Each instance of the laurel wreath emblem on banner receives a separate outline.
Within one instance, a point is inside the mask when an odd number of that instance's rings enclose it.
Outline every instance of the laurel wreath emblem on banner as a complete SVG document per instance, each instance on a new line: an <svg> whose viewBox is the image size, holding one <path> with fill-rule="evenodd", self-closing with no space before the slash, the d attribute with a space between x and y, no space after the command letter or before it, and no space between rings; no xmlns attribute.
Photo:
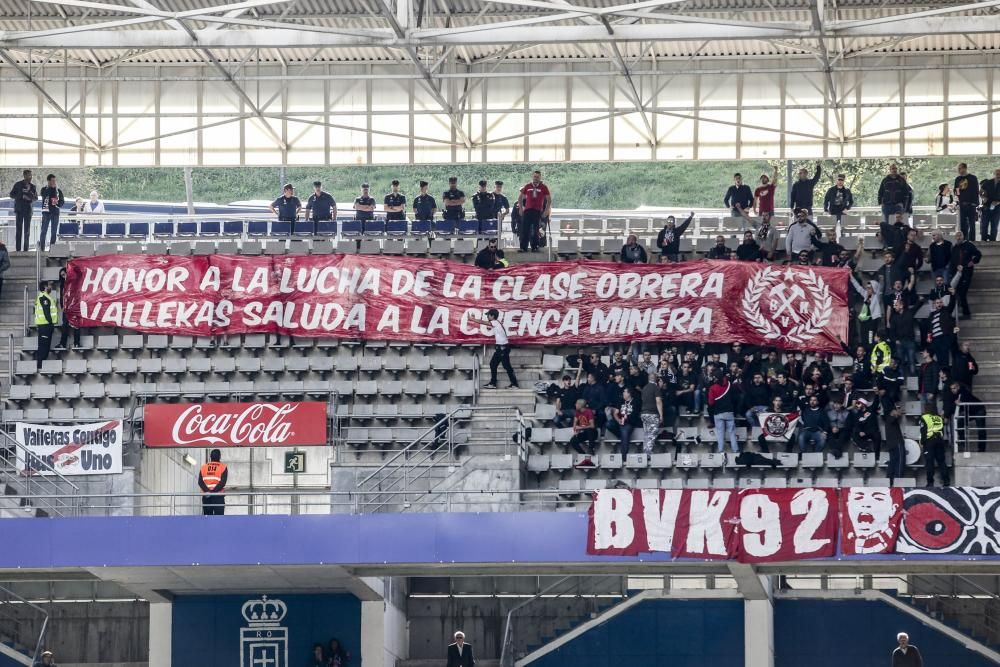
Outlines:
<svg viewBox="0 0 1000 667"><path fill-rule="evenodd" d="M748 323L767 340L786 340L791 343L802 344L816 336L829 322L832 315L832 299L827 283L811 269L797 273L798 281L811 298L812 306L810 317L784 333L776 322L765 317L761 311L760 302L767 290L783 280L780 272L769 266L759 272L748 281L742 297L742 312Z"/></svg>

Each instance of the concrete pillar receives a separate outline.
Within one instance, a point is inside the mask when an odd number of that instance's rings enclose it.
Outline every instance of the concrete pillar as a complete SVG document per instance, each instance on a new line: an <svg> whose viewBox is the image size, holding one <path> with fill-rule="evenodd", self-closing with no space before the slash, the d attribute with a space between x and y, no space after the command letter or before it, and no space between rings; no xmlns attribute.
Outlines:
<svg viewBox="0 0 1000 667"><path fill-rule="evenodd" d="M385 666L384 642L385 638L385 601L380 600L376 601L361 601L361 652L362 658L361 667L392 667L392 665Z"/></svg>
<svg viewBox="0 0 1000 667"><path fill-rule="evenodd" d="M772 599L746 599L744 605L745 667L774 667L774 628Z"/></svg>
<svg viewBox="0 0 1000 667"><path fill-rule="evenodd" d="M149 603L149 667L172 667L172 602Z"/></svg>

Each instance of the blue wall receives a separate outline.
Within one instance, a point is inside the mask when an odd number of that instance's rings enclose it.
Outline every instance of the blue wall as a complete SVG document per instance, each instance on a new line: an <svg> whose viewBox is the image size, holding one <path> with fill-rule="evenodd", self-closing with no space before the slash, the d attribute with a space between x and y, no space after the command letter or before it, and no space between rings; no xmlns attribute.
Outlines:
<svg viewBox="0 0 1000 667"><path fill-rule="evenodd" d="M227 595L223 596L187 596L174 598L172 610L172 666L177 667L206 667L217 665L236 667L240 665L241 628L248 627L240 610L247 600L260 599L260 595ZM287 606L287 614L280 625L288 629L289 649L289 666L297 667L306 665L316 641L326 645L330 638L336 637L351 654L351 667L360 665L361 608L359 600L351 595L293 595L269 594L268 598L282 600Z"/></svg>
<svg viewBox="0 0 1000 667"><path fill-rule="evenodd" d="M533 667L742 667L744 661L743 604L742 600L720 600L684 601L654 600L640 603L532 663Z"/></svg>
<svg viewBox="0 0 1000 667"><path fill-rule="evenodd" d="M895 637L898 632L908 632L913 644L919 648L927 667L993 667L994 663L938 632L920 623L911 616L885 603L860 600L783 600L775 601L775 636L776 654L775 667L844 667L886 667L890 662L890 655L896 644Z"/></svg>

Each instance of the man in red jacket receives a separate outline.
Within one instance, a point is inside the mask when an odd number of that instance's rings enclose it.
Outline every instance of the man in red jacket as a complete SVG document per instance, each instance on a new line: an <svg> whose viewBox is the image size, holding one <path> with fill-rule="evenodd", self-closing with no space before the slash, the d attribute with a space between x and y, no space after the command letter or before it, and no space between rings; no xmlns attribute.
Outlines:
<svg viewBox="0 0 1000 667"><path fill-rule="evenodd" d="M717 450L720 454L725 451L725 443L727 435L730 441L731 449L734 454L739 453L739 446L735 430L735 410L737 402L736 391L732 386L727 375L720 370L716 370L714 383L708 389L708 401L709 411L713 416L717 440Z"/></svg>

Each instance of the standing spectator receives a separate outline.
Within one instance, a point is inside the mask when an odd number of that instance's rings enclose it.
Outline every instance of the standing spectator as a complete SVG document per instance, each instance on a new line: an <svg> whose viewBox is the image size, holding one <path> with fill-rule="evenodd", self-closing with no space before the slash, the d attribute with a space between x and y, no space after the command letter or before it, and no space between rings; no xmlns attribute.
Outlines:
<svg viewBox="0 0 1000 667"><path fill-rule="evenodd" d="M935 208L937 213L955 213L957 204L951 190L951 186L947 183L941 183L939 187L938 193L935 199Z"/></svg>
<svg viewBox="0 0 1000 667"><path fill-rule="evenodd" d="M314 192L307 201L306 212L306 218L310 220L314 223L322 221L328 221L336 219L337 215L337 205L332 195L322 189L322 185L321 181L313 181Z"/></svg>
<svg viewBox="0 0 1000 667"><path fill-rule="evenodd" d="M568 443L579 455L589 454L589 456L578 463L576 467L589 467L594 465L591 458L594 454L598 438L598 433L596 425L595 411L581 398L576 401L574 416L573 427L574 434ZM582 445L587 443L589 452L585 452Z"/></svg>
<svg viewBox="0 0 1000 667"><path fill-rule="evenodd" d="M706 254L707 259L714 260L728 260L731 258L732 250L726 246L725 237L721 235L717 235L715 244Z"/></svg>
<svg viewBox="0 0 1000 667"><path fill-rule="evenodd" d="M734 184L729 187L724 198L724 203L726 207L730 208L732 217L739 218L742 220L744 212L750 210L753 205L754 199L753 193L749 187L743 183L742 175L739 172L734 175Z"/></svg>
<svg viewBox="0 0 1000 667"><path fill-rule="evenodd" d="M969 319L971 315L967 297L971 284L975 267L981 260L982 254L963 232L957 232L955 236L955 242L952 249L952 256L950 269L953 275L959 272L961 273L955 288L957 301L962 313L961 319Z"/></svg>
<svg viewBox="0 0 1000 667"><path fill-rule="evenodd" d="M913 376L916 371L916 355L917 343L914 328L915 324L914 315L917 306L906 303L905 300L898 300L893 304L892 315L888 323L889 327L889 337L892 342L896 355L901 357L908 374Z"/></svg>
<svg viewBox="0 0 1000 667"><path fill-rule="evenodd" d="M619 405L614 406L611 420L608 423L608 429L619 437L619 452L623 458L628 456L631 436L634 429L642 427L641 412L641 401L634 396L631 388L625 386L622 391L622 399Z"/></svg>
<svg viewBox="0 0 1000 667"><path fill-rule="evenodd" d="M722 454L725 450L725 442L728 437L730 444L731 450L735 455L740 452L735 430L735 410L737 402L736 392L732 387L728 377L720 371L716 371L714 382L708 389L708 402L709 410L713 417L717 443L717 452Z"/></svg>
<svg viewBox="0 0 1000 667"><path fill-rule="evenodd" d="M818 234L818 229L807 217L808 209L796 209L796 222L788 227L785 242L785 246L786 254L790 257L797 255L803 251L810 252L812 248L812 236Z"/></svg>
<svg viewBox="0 0 1000 667"><path fill-rule="evenodd" d="M457 177L452 176L448 178L449 188L442 194L442 199L444 207L443 220L457 221L465 218L465 214L464 205L466 201L464 192L457 187Z"/></svg>
<svg viewBox="0 0 1000 667"><path fill-rule="evenodd" d="M355 214L355 220L360 221L369 221L374 219L374 215L376 204L375 199L369 195L370 187L368 182L361 184L361 194L354 199L353 207Z"/></svg>
<svg viewBox="0 0 1000 667"><path fill-rule="evenodd" d="M693 210L687 219L680 226L675 226L675 216L667 216L665 225L658 234L656 244L661 254L661 262L665 259L671 262L677 262L679 259L680 251L679 247L681 238L693 220L694 216Z"/></svg>
<svg viewBox="0 0 1000 667"><path fill-rule="evenodd" d="M22 173L23 178L12 186L9 196L13 201L14 212L16 224L15 235L17 251L29 251L31 220L34 202L38 199L36 186L32 182L32 170L25 169Z"/></svg>
<svg viewBox="0 0 1000 667"><path fill-rule="evenodd" d="M805 209L809 215L811 215L813 206L814 190L822 172L821 165L817 163L813 177L810 180L807 169L800 169L798 173L798 180L792 185L791 194L789 205L792 210L799 209Z"/></svg>
<svg viewBox="0 0 1000 667"><path fill-rule="evenodd" d="M978 375L979 370L977 362L971 352L970 344L966 341L963 341L954 353L953 362L950 367L950 375L951 379L959 382L971 390L973 386L975 376Z"/></svg>
<svg viewBox="0 0 1000 667"><path fill-rule="evenodd" d="M54 661L54 654L50 651L46 650L41 653L40 659L34 663L34 667L56 667L56 663Z"/></svg>
<svg viewBox="0 0 1000 667"><path fill-rule="evenodd" d="M936 406L938 390L939 367L929 350L923 350L920 355L921 363L917 374L918 382L918 394L921 405L921 409L925 412L932 406Z"/></svg>
<svg viewBox="0 0 1000 667"><path fill-rule="evenodd" d="M810 395L806 407L800 413L801 424L798 434L798 445L801 453L806 453L811 445L813 452L821 452L825 446L827 434L830 429L830 422L827 413L820 405L819 397L815 395Z"/></svg>
<svg viewBox="0 0 1000 667"><path fill-rule="evenodd" d="M762 251L754 237L754 231L745 231L742 243L737 247L736 252L737 259L743 261L761 261Z"/></svg>
<svg viewBox="0 0 1000 667"><path fill-rule="evenodd" d="M949 388L956 407L955 416L957 420L955 427L960 435L966 451L970 451L970 428L974 422L977 427L978 452L986 452L986 411L982 401L974 395L969 388L956 381L952 381Z"/></svg>
<svg viewBox="0 0 1000 667"><path fill-rule="evenodd" d="M872 409L872 401L867 398L858 398L855 402L855 409L849 418L847 427L851 434L851 441L858 450L865 452L874 452L876 461L880 457L882 441L882 436L879 426L877 413Z"/></svg>
<svg viewBox="0 0 1000 667"><path fill-rule="evenodd" d="M980 201L980 191L979 182L976 176L968 172L967 164L963 162L958 165L958 175L955 179L953 189L958 201L959 219L960 229L966 238L971 239L975 238L977 211Z"/></svg>
<svg viewBox="0 0 1000 667"><path fill-rule="evenodd" d="M826 410L826 414L829 427L826 440L835 458L842 458L849 434L845 429L851 412L845 408L845 399L840 393L830 396L830 402Z"/></svg>
<svg viewBox="0 0 1000 667"><path fill-rule="evenodd" d="M495 204L494 217L498 222L498 229L502 229L503 222L510 211L510 204L508 199L503 193L503 181L497 180L494 184L495 187L493 195Z"/></svg>
<svg viewBox="0 0 1000 667"><path fill-rule="evenodd" d="M300 200L294 194L294 186L290 183L283 186L282 196L271 203L270 208L272 214L276 215L279 221L292 223L293 225L297 221L301 206Z"/></svg>
<svg viewBox="0 0 1000 667"><path fill-rule="evenodd" d="M405 211L406 209L406 196L399 191L399 181L394 178L391 182L391 191L385 195L383 203L387 221L402 221L406 219Z"/></svg>
<svg viewBox="0 0 1000 667"><path fill-rule="evenodd" d="M446 667L474 667L475 663L472 646L465 643L465 636L463 632L459 631L454 634L455 642L447 647L447 663Z"/></svg>
<svg viewBox="0 0 1000 667"><path fill-rule="evenodd" d="M428 192L428 181L419 181L420 194L414 198L413 205L414 220L429 223L433 221L437 208L435 199Z"/></svg>
<svg viewBox="0 0 1000 667"><path fill-rule="evenodd" d="M495 348L489 363L492 378L485 388L497 389L497 371L501 363L507 374L511 388L519 388L515 374L510 361L511 346L505 328L500 319L500 312L496 309L489 309L486 313L486 317L479 320L481 324L491 327L495 340Z"/></svg>
<svg viewBox="0 0 1000 667"><path fill-rule="evenodd" d="M744 213L745 218L754 231L756 241L760 249L761 259L772 260L774 259L778 249L778 236L776 226L772 223L773 212L765 212L761 214L760 221L749 217Z"/></svg>
<svg viewBox="0 0 1000 667"><path fill-rule="evenodd" d="M764 375L760 372L754 372L752 380L750 384L746 386L743 398L743 405L747 408L745 414L746 421L752 426L757 423L757 414L768 411L770 402L770 389L764 381Z"/></svg>
<svg viewBox="0 0 1000 667"><path fill-rule="evenodd" d="M210 461L202 465L199 475L198 484L203 493L203 516L223 516L225 511L225 498L224 493L228 477L227 465L221 462L221 450L213 449L210 453Z"/></svg>
<svg viewBox="0 0 1000 667"><path fill-rule="evenodd" d="M331 638L328 644L329 655L329 659L328 663L329 667L346 667L350 661L351 655L342 645L338 638ZM466 647L471 655L471 645Z"/></svg>
<svg viewBox="0 0 1000 667"><path fill-rule="evenodd" d="M61 336L60 341L56 347L64 349L67 347L69 332L72 328L73 336L73 344L74 348L81 348L80 333L80 329L70 325L66 316L64 306L65 285L67 272L66 268L61 268L59 272L59 278L58 282L59 292L59 313L62 319L61 328Z"/></svg>
<svg viewBox="0 0 1000 667"><path fill-rule="evenodd" d="M950 312L945 308L942 300L937 298L932 304L932 310L928 324L928 344L941 368L951 367L951 353L954 346L956 326Z"/></svg>
<svg viewBox="0 0 1000 667"><path fill-rule="evenodd" d="M981 233L980 237L982 241L992 242L997 240L998 228L1000 224L1000 169L995 169L994 178L981 181L982 203L982 218L980 228Z"/></svg>
<svg viewBox="0 0 1000 667"><path fill-rule="evenodd" d="M308 662L308 667L329 667L328 662L325 657L322 643L315 643L313 647L313 653L309 663Z"/></svg>
<svg viewBox="0 0 1000 667"><path fill-rule="evenodd" d="M553 421L555 428L561 428L568 423L572 423L576 402L580 395L579 381L582 370L582 366L577 368L576 381L568 375L562 376L562 385L556 392L556 413Z"/></svg>
<svg viewBox="0 0 1000 667"><path fill-rule="evenodd" d="M928 254L933 277L943 276L944 283L950 282L950 268L952 252L952 243L946 240L940 229L935 229L932 234L932 242L928 249Z"/></svg>
<svg viewBox="0 0 1000 667"><path fill-rule="evenodd" d="M650 382L645 374L643 376L646 380L640 391L640 403L641 421L644 435L643 440L644 451L647 455L651 454L661 426L664 421L663 399L657 383Z"/></svg>
<svg viewBox="0 0 1000 667"><path fill-rule="evenodd" d="M899 645L892 653L892 658L891 667L923 667L923 663L921 655L917 647L909 644L909 639L906 633L902 632L897 634L897 640Z"/></svg>
<svg viewBox="0 0 1000 667"><path fill-rule="evenodd" d="M826 230L826 241L821 240L817 234L811 238L812 244L818 249L819 253L820 263L824 266L835 266L842 252L846 250L842 245L837 242L836 230L832 228Z"/></svg>
<svg viewBox="0 0 1000 667"><path fill-rule="evenodd" d="M99 215L105 213L105 204L99 197L99 193L95 190L90 193L89 197L89 201L84 204L83 212L90 215Z"/></svg>
<svg viewBox="0 0 1000 667"><path fill-rule="evenodd" d="M838 174L835 185L827 190L824 200L824 211L835 217L837 224L840 225L843 213L849 210L853 207L853 196L851 190L845 186L845 174Z"/></svg>
<svg viewBox="0 0 1000 667"><path fill-rule="evenodd" d="M0 240L0 295L2 295L4 276L5 272L10 269L11 265L9 253L5 244Z"/></svg>
<svg viewBox="0 0 1000 667"><path fill-rule="evenodd" d="M883 402L884 439L889 456L887 474L891 487L895 480L903 476L906 458L905 442L902 430L902 419L904 415L903 407L896 398L886 395L890 399Z"/></svg>
<svg viewBox="0 0 1000 667"><path fill-rule="evenodd" d="M946 442L944 436L944 420L937 413L936 405L932 403L923 408L920 424L920 442L923 452L928 488L934 485L935 468L939 471L942 481L942 486L949 486L949 471L947 467L945 458Z"/></svg>
<svg viewBox="0 0 1000 667"><path fill-rule="evenodd" d="M638 244L636 235L628 235L626 244L622 248L620 254L620 261L627 264L642 263L647 263L648 259L646 251L642 246Z"/></svg>
<svg viewBox="0 0 1000 667"><path fill-rule="evenodd" d="M38 334L38 347L36 353L37 369L41 369L43 361L47 359L52 343L55 326L59 318L58 308L52 294L52 282L42 280L39 284L39 293L36 298L34 310L34 319Z"/></svg>
<svg viewBox="0 0 1000 667"><path fill-rule="evenodd" d="M504 251L497 248L498 242L496 237L492 237L488 239L486 247L482 248L477 254L474 262L476 267L489 270L507 268L508 262L504 258Z"/></svg>
<svg viewBox="0 0 1000 667"><path fill-rule="evenodd" d="M495 219L496 213L496 203L494 193L487 190L487 180L480 180L478 184L480 189L473 195L473 205L477 221L481 224L485 221Z"/></svg>
<svg viewBox="0 0 1000 667"><path fill-rule="evenodd" d="M520 248L522 252L527 251L530 245L532 252L537 251L542 219L550 218L552 203L552 197L548 188L541 180L541 172L537 170L532 173L532 180L521 188L518 200L522 217L519 231L520 239Z"/></svg>
<svg viewBox="0 0 1000 667"><path fill-rule="evenodd" d="M754 210L755 214L762 216L769 213L769 219L774 213L774 199L775 191L778 180L778 167L774 166L773 177L769 179L768 174L762 174L759 180L761 185L756 188L754 192Z"/></svg>
<svg viewBox="0 0 1000 667"><path fill-rule="evenodd" d="M607 415L606 408L608 404L606 386L606 382L601 380L594 372L588 372L587 381L581 389L580 395L586 402L589 407L594 410L595 416L595 426L602 435L606 427L607 419Z"/></svg>
<svg viewBox="0 0 1000 667"><path fill-rule="evenodd" d="M905 215L902 210L898 210L893 214L894 218L893 223L884 222L880 223L879 235L887 252L891 251L895 257L899 256L907 239L910 229L905 220Z"/></svg>
<svg viewBox="0 0 1000 667"><path fill-rule="evenodd" d="M889 167L889 174L883 178L878 191L878 204L882 207L883 222L887 223L896 212L905 206L910 197L910 187L905 180L899 173L897 164L893 163Z"/></svg>
<svg viewBox="0 0 1000 667"><path fill-rule="evenodd" d="M60 211L65 202L63 192L56 186L56 178L54 174L48 174L46 178L47 185L41 189L42 208L41 223L41 230L38 244L40 250L45 251L45 241L49 227L51 226L51 231L49 245L55 243L59 221Z"/></svg>

